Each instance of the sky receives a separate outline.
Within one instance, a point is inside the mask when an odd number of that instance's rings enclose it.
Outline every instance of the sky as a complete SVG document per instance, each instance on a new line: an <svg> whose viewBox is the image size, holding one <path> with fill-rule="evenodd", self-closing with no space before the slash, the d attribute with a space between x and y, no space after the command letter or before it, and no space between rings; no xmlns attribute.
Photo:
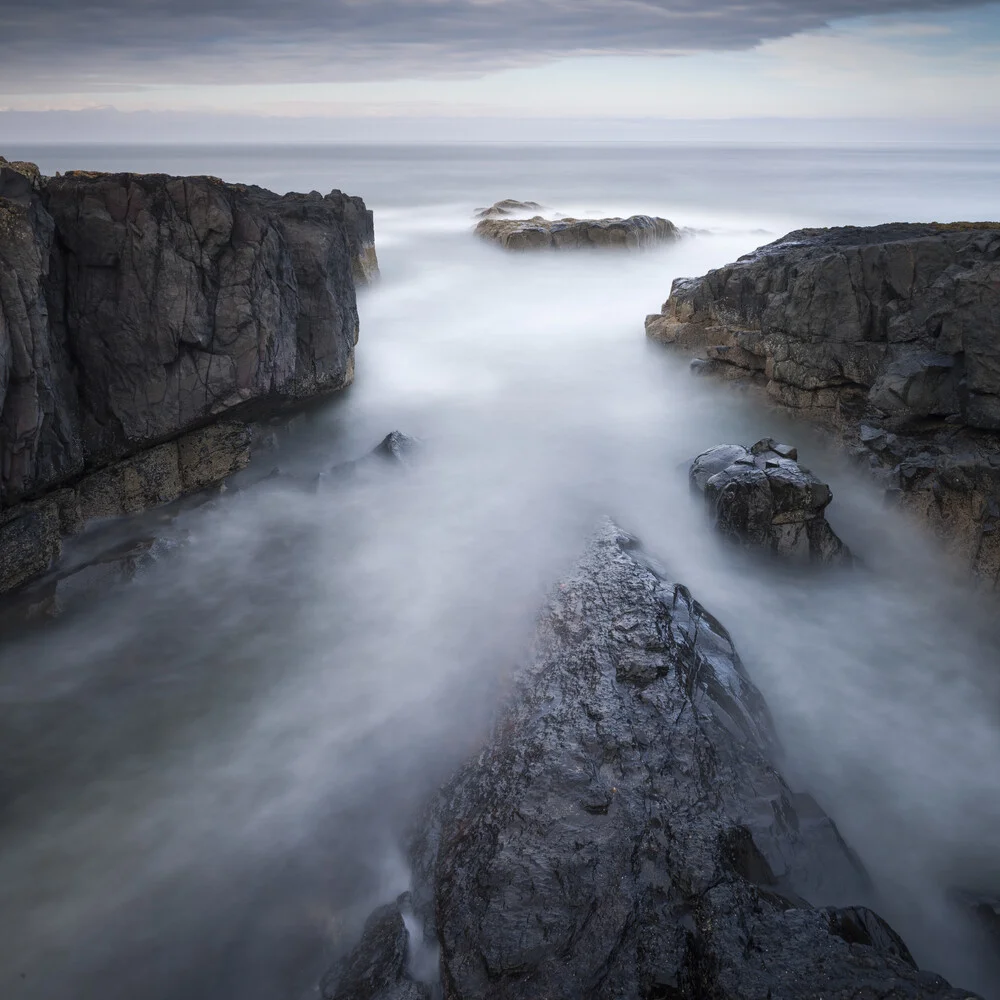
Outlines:
<svg viewBox="0 0 1000 1000"><path fill-rule="evenodd" d="M136 115L167 122L266 116L299 123L403 122L518 122L543 133L545 121L612 123L647 120L856 122L958 125L970 136L1000 133L1000 3L957 0L282 0L0 0L0 139L28 128L34 138L65 129L66 111L85 112L85 119L107 129Z"/></svg>

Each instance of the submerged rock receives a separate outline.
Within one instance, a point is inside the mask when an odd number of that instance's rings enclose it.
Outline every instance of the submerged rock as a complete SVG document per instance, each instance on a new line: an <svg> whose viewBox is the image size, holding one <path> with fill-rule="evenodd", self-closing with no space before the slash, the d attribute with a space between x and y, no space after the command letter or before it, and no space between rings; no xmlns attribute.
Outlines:
<svg viewBox="0 0 1000 1000"><path fill-rule="evenodd" d="M428 811L413 851L413 911L440 948L440 991L445 1000L536 1000L540 997L594 997L837 1000L860 997L969 999L936 975L918 971L904 943L879 916L855 904L869 890L863 870L829 819L807 795L794 793L774 766L775 743L767 711L722 625L640 553L636 541L607 522L577 567L557 588L539 622L533 653L514 678L510 699L485 747L448 782ZM346 966L399 969L398 922L391 936L370 923ZM395 996L400 980L393 974L374 995L380 1000Z"/></svg>
<svg viewBox="0 0 1000 1000"><path fill-rule="evenodd" d="M870 467L894 501L926 522L988 587L1000 585L1000 223L957 223L953 224L904 224L797 231L701 278L676 280L661 312L646 318L650 338L703 354L711 364L698 370L760 382L773 401L836 431L861 463Z"/></svg>
<svg viewBox="0 0 1000 1000"><path fill-rule="evenodd" d="M523 217L527 214L543 211L543 206L533 201L520 201L513 199L504 199L487 208L477 209L474 216L479 219L501 218L519 215Z"/></svg>
<svg viewBox="0 0 1000 1000"><path fill-rule="evenodd" d="M593 247L627 249L638 249L677 239L681 235L673 223L665 219L646 216L633 216L627 219L615 218L596 220L581 220L569 218L557 220L548 220L538 216L526 219L516 219L488 216L476 226L475 232L482 238L511 250L550 248L564 249Z"/></svg>
<svg viewBox="0 0 1000 1000"><path fill-rule="evenodd" d="M358 326L355 286L375 272L372 217L362 201L339 192L277 195L259 188L204 177L76 172L44 179L32 164L0 163L0 594L16 589L45 571L59 551L60 539L93 517L111 516L166 502L220 480L245 464L249 455L247 422L286 405L338 390L352 382Z"/></svg>
<svg viewBox="0 0 1000 1000"><path fill-rule="evenodd" d="M696 457L690 466L689 477L693 489L704 495L716 529L725 537L751 548L758 548L787 559L813 562L850 564L853 560L849 549L842 543L826 520L824 511L832 499L832 491L812 473L798 464L796 448L765 439L747 449L739 445L718 446Z"/></svg>

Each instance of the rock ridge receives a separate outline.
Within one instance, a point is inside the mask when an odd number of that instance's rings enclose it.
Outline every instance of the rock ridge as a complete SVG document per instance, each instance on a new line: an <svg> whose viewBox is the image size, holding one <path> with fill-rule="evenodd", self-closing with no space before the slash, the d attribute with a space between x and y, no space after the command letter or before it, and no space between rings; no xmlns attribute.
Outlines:
<svg viewBox="0 0 1000 1000"><path fill-rule="evenodd" d="M99 508L106 514L130 512L134 507L89 502L107 478L124 477L135 503L203 487L208 466L188 457L214 441L218 479L246 463L246 421L342 388L352 382L358 327L355 287L377 274L372 216L361 200L341 192L277 195L258 187L226 183L216 178L78 171L46 179L33 164L0 162L0 551L0 594L21 585L59 544L56 520L64 531ZM242 422L244 431L230 433L218 422Z"/></svg>
<svg viewBox="0 0 1000 1000"><path fill-rule="evenodd" d="M773 764L777 748L766 706L747 674L724 627L641 551L637 541L609 521L600 528L575 570L558 585L540 618L533 651L511 681L510 696L485 746L448 781L422 819L413 847L411 893L373 915L357 948L324 977L321 994L328 1000L442 996L443 1000L534 1000L539 997L628 997L664 1000L756 1000L769 995L790 1000L852 1000L857 997L971 999L933 973L919 971L901 938L874 912L857 904L872 892L863 869L830 820L807 794L791 790ZM417 947L439 955L439 982L420 981L406 957Z"/></svg>
<svg viewBox="0 0 1000 1000"><path fill-rule="evenodd" d="M647 336L701 354L705 362L699 370L759 382L773 402L834 431L858 460L870 468L891 498L926 522L988 588L1000 587L1000 223L896 224L796 231L702 277L676 280L660 313L646 317Z"/></svg>

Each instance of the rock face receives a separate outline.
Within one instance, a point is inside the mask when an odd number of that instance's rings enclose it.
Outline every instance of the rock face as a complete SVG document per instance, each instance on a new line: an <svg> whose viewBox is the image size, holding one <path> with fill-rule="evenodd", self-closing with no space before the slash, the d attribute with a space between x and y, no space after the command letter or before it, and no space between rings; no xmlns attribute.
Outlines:
<svg viewBox="0 0 1000 1000"><path fill-rule="evenodd" d="M842 904L865 893L865 875L829 819L807 795L794 793L773 766L774 743L767 711L721 624L637 551L637 543L608 522L574 572L560 584L540 621L533 654L515 678L509 703L485 748L446 785L429 811L414 849L412 906L426 936L440 947L440 989L444 1000L535 1000L540 997L718 998L893 998L969 998L931 973L919 972L901 939L871 910ZM399 939L369 925L356 952L340 968L380 967L386 988L355 994L385 1000L408 983L398 972ZM327 997L347 996L345 983L326 982Z"/></svg>
<svg viewBox="0 0 1000 1000"><path fill-rule="evenodd" d="M46 566L62 534L82 521L168 500L221 478L246 462L247 431L231 425L286 404L340 389L352 380L358 324L354 284L376 270L371 214L360 200L339 193L279 196L259 188L227 184L213 178L76 172L46 180L32 164L0 163L0 552L0 594L18 586ZM210 426L224 417L229 429Z"/></svg>
<svg viewBox="0 0 1000 1000"><path fill-rule="evenodd" d="M704 496L715 528L723 536L749 548L760 549L792 561L850 565L853 557L827 522L824 513L833 498L830 488L797 462L797 450L766 438L748 449L738 445L720 445L696 457L691 464L689 477L692 488Z"/></svg>
<svg viewBox="0 0 1000 1000"><path fill-rule="evenodd" d="M646 318L649 337L703 353L712 370L761 380L772 400L839 432L859 459L871 466L894 498L928 522L990 587L1000 583L1000 224L897 225L798 231L702 278L677 280L661 313Z"/></svg>
<svg viewBox="0 0 1000 1000"><path fill-rule="evenodd" d="M506 249L514 250L551 248L562 249L577 249L590 247L621 249L640 249L679 238L679 232L674 224L665 219L646 216L635 216L625 219L580 220L576 219L547 220L539 216L527 219L514 219L489 215L475 226L477 235Z"/></svg>

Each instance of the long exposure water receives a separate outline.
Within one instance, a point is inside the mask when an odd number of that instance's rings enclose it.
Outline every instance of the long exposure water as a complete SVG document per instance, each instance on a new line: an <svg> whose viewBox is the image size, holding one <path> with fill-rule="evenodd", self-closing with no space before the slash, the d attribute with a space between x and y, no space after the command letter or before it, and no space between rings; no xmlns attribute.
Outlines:
<svg viewBox="0 0 1000 1000"><path fill-rule="evenodd" d="M665 145L626 147L49 147L4 149L5 156L37 160L45 173L77 168L212 174L281 191L342 188L374 207L382 281L361 293L356 385L298 423L269 462L307 477L364 452L395 427L424 442L411 470L313 492L283 478L255 481L181 517L170 530L180 542L126 587L36 631L0 641L0 995L17 1000L168 1000L300 1000L334 952L350 944L369 908L406 888L405 831L427 794L480 739L542 598L605 511L634 533L728 628L775 716L790 780L819 799L872 872L878 906L926 966L993 997L1000 977L974 927L950 901L953 889L1000 893L1000 706L995 603L968 592L941 549L905 522L813 432L768 410L754 395L690 376L686 359L646 343L642 319L665 300L673 277L700 274L800 226L996 217L1000 162L990 149L739 148ZM710 445L769 436L790 440L835 490L829 519L867 564L865 572L788 577L719 548L688 494L682 463ZM677 244L644 254L507 255L471 237L472 210L504 197L531 198L567 214L659 213L694 231Z"/></svg>

